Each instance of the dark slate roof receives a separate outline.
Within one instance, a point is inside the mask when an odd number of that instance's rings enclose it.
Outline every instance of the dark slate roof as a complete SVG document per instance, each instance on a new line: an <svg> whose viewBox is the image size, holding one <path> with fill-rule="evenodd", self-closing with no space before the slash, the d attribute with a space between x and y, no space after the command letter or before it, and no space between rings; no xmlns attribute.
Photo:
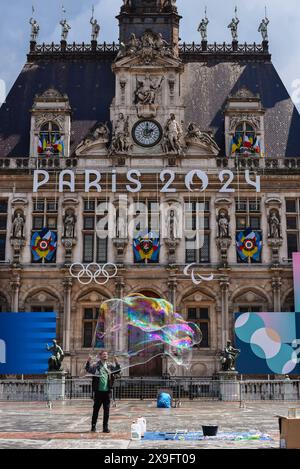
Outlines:
<svg viewBox="0 0 300 469"><path fill-rule="evenodd" d="M223 154L225 150L224 131L224 112L228 95L233 95L240 89L244 87L249 89L254 94L259 94L264 108L266 112L264 120L265 126L265 134L266 156L275 157L300 157L300 141L299 137L300 127L300 116L291 99L283 83L271 62L254 62L248 63L227 62L219 63L190 63L186 65L185 75L187 79L187 91L185 96L186 114L186 121L198 122L203 130L212 129L215 133L216 140Z"/></svg>
<svg viewBox="0 0 300 469"><path fill-rule="evenodd" d="M41 94L49 88L54 88L63 94L67 94L72 109L71 152L73 152L82 139L97 122L110 121L110 106L115 90L115 78L111 68L111 60L99 61L59 61L55 60L47 62L39 61L35 64L26 64L10 92L5 103L0 110L0 156L28 157L30 145L30 125L31 115L30 111L36 94Z"/></svg>
<svg viewBox="0 0 300 469"><path fill-rule="evenodd" d="M110 106L115 93L115 78L111 69L112 58L93 58L70 58L40 59L26 64L10 92L5 103L0 110L0 157L13 156L28 157L29 149L31 108L36 94L41 94L49 88L54 88L63 94L67 94L72 108L72 122L71 153L97 122L110 121ZM224 113L227 97L234 94L242 87L246 87L254 94L259 94L266 112L265 117L266 156L292 157L300 155L300 117L272 63L260 59L256 61L252 57L248 61L206 61L202 60L185 63L185 73L187 80L185 100L186 110L186 123L193 121L198 123L203 130L213 130L219 147L224 154Z"/></svg>

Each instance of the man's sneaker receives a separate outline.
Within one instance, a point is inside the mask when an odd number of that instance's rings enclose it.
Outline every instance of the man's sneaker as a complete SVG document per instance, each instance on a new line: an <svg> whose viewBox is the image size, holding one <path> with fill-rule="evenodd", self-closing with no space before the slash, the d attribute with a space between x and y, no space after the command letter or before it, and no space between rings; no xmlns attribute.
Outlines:
<svg viewBox="0 0 300 469"><path fill-rule="evenodd" d="M108 428L104 428L103 431L103 433L110 433L110 430Z"/></svg>
<svg viewBox="0 0 300 469"><path fill-rule="evenodd" d="M96 426L94 425L92 425L91 430L91 432L96 432Z"/></svg>

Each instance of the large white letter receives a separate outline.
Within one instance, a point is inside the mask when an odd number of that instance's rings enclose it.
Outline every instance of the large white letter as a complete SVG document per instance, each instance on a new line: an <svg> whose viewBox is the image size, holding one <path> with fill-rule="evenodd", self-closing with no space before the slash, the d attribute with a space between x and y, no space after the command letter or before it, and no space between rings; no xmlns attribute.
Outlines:
<svg viewBox="0 0 300 469"><path fill-rule="evenodd" d="M74 172L71 170L65 170L61 172L59 178L59 192L64 192L64 186L69 187L71 192L75 192L75 181ZM64 175L69 175L70 177L70 181L64 181Z"/></svg>
<svg viewBox="0 0 300 469"><path fill-rule="evenodd" d="M138 177L142 176L139 170L134 170L134 169L127 172L127 180L130 182L135 183L137 187L135 188L130 187L132 186L126 185L127 192L128 191L134 193L138 192L140 191L142 186L140 181L133 178L132 179L132 175L136 175Z"/></svg>
<svg viewBox="0 0 300 469"><path fill-rule="evenodd" d="M91 188L95 187L97 190L97 192L101 192L101 186L99 183L101 179L101 174L99 171L95 170L86 170L85 173L85 192L88 193L90 189ZM92 181L90 181L90 176L93 175L97 178Z"/></svg>
<svg viewBox="0 0 300 469"><path fill-rule="evenodd" d="M49 174L47 171L43 170L34 170L34 174L33 191L34 193L38 191L39 187L43 186L45 184L49 181ZM43 180L39 182L39 175L43 175L44 176Z"/></svg>

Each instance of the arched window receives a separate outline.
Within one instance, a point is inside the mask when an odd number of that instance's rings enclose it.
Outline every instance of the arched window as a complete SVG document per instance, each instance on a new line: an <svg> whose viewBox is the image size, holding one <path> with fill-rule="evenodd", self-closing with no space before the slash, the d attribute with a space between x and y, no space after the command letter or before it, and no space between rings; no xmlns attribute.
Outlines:
<svg viewBox="0 0 300 469"><path fill-rule="evenodd" d="M256 134L255 130L250 124L246 122L242 122L236 127L234 136L233 136L231 144L231 154L242 154L246 155L251 154L261 154L260 142L259 138Z"/></svg>
<svg viewBox="0 0 300 469"><path fill-rule="evenodd" d="M47 122L41 127L39 135L38 150L38 155L49 156L64 156L64 145L61 133L58 125L52 122Z"/></svg>

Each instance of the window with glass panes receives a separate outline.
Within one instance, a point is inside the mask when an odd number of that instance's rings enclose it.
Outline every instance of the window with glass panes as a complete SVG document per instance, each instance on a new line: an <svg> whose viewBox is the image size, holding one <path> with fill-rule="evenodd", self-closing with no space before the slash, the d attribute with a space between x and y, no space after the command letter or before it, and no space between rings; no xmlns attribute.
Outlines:
<svg viewBox="0 0 300 469"><path fill-rule="evenodd" d="M7 214L8 204L7 200L0 200L0 261L5 261L6 240L7 220Z"/></svg>
<svg viewBox="0 0 300 469"><path fill-rule="evenodd" d="M187 311L187 320L197 324L201 331L202 335L202 339L200 343L195 347L202 348L210 348L210 325L209 312L209 308L205 307L189 307Z"/></svg>
<svg viewBox="0 0 300 469"><path fill-rule="evenodd" d="M206 263L210 262L210 244L209 201L185 201L185 241L186 263Z"/></svg>
<svg viewBox="0 0 300 469"><path fill-rule="evenodd" d="M259 232L262 238L261 223L261 203L259 199L241 199L236 201L236 234L246 230L247 228L251 228L254 231ZM237 262L243 262L237 253ZM256 262L251 258L247 258L249 263ZM261 262L261 257L258 261Z"/></svg>
<svg viewBox="0 0 300 469"><path fill-rule="evenodd" d="M136 223L134 225L135 236L137 236L140 231L145 231L154 233L158 236L158 240L160 243L160 207L157 201L148 200L144 200L144 201L136 203L135 204ZM158 260L152 261L154 260L146 259L139 261L135 261L135 263L159 263L159 257Z"/></svg>
<svg viewBox="0 0 300 469"><path fill-rule="evenodd" d="M84 309L83 316L83 348L92 348L93 340L98 320L100 312L100 307L89 307ZM104 319L99 321L99 326L98 330L103 333L103 338L99 336L100 337L96 337L95 348L104 348L105 344L104 343Z"/></svg>
<svg viewBox="0 0 300 469"><path fill-rule="evenodd" d="M58 199L41 198L39 199L34 199L33 204L32 232L32 236L36 232L38 232L45 228L57 234ZM56 252L50 261L47 261L45 258L38 261L34 261L32 257L32 262L45 263L56 263Z"/></svg>
<svg viewBox="0 0 300 469"><path fill-rule="evenodd" d="M298 199L286 199L286 215L287 237L287 256L289 260L292 260L292 255L294 252L298 252L299 244L299 220L300 212L299 208L300 200Z"/></svg>
<svg viewBox="0 0 300 469"><path fill-rule="evenodd" d="M83 263L90 263L94 262L98 263L103 263L107 262L108 229L108 223L106 220L108 213L107 205L104 200L95 199L93 200L85 200L84 203L83 226Z"/></svg>
<svg viewBox="0 0 300 469"><path fill-rule="evenodd" d="M238 311L241 313L245 313L250 312L248 313L262 312L262 306L260 305L251 305L247 306L247 305L245 306L240 306L238 307Z"/></svg>

